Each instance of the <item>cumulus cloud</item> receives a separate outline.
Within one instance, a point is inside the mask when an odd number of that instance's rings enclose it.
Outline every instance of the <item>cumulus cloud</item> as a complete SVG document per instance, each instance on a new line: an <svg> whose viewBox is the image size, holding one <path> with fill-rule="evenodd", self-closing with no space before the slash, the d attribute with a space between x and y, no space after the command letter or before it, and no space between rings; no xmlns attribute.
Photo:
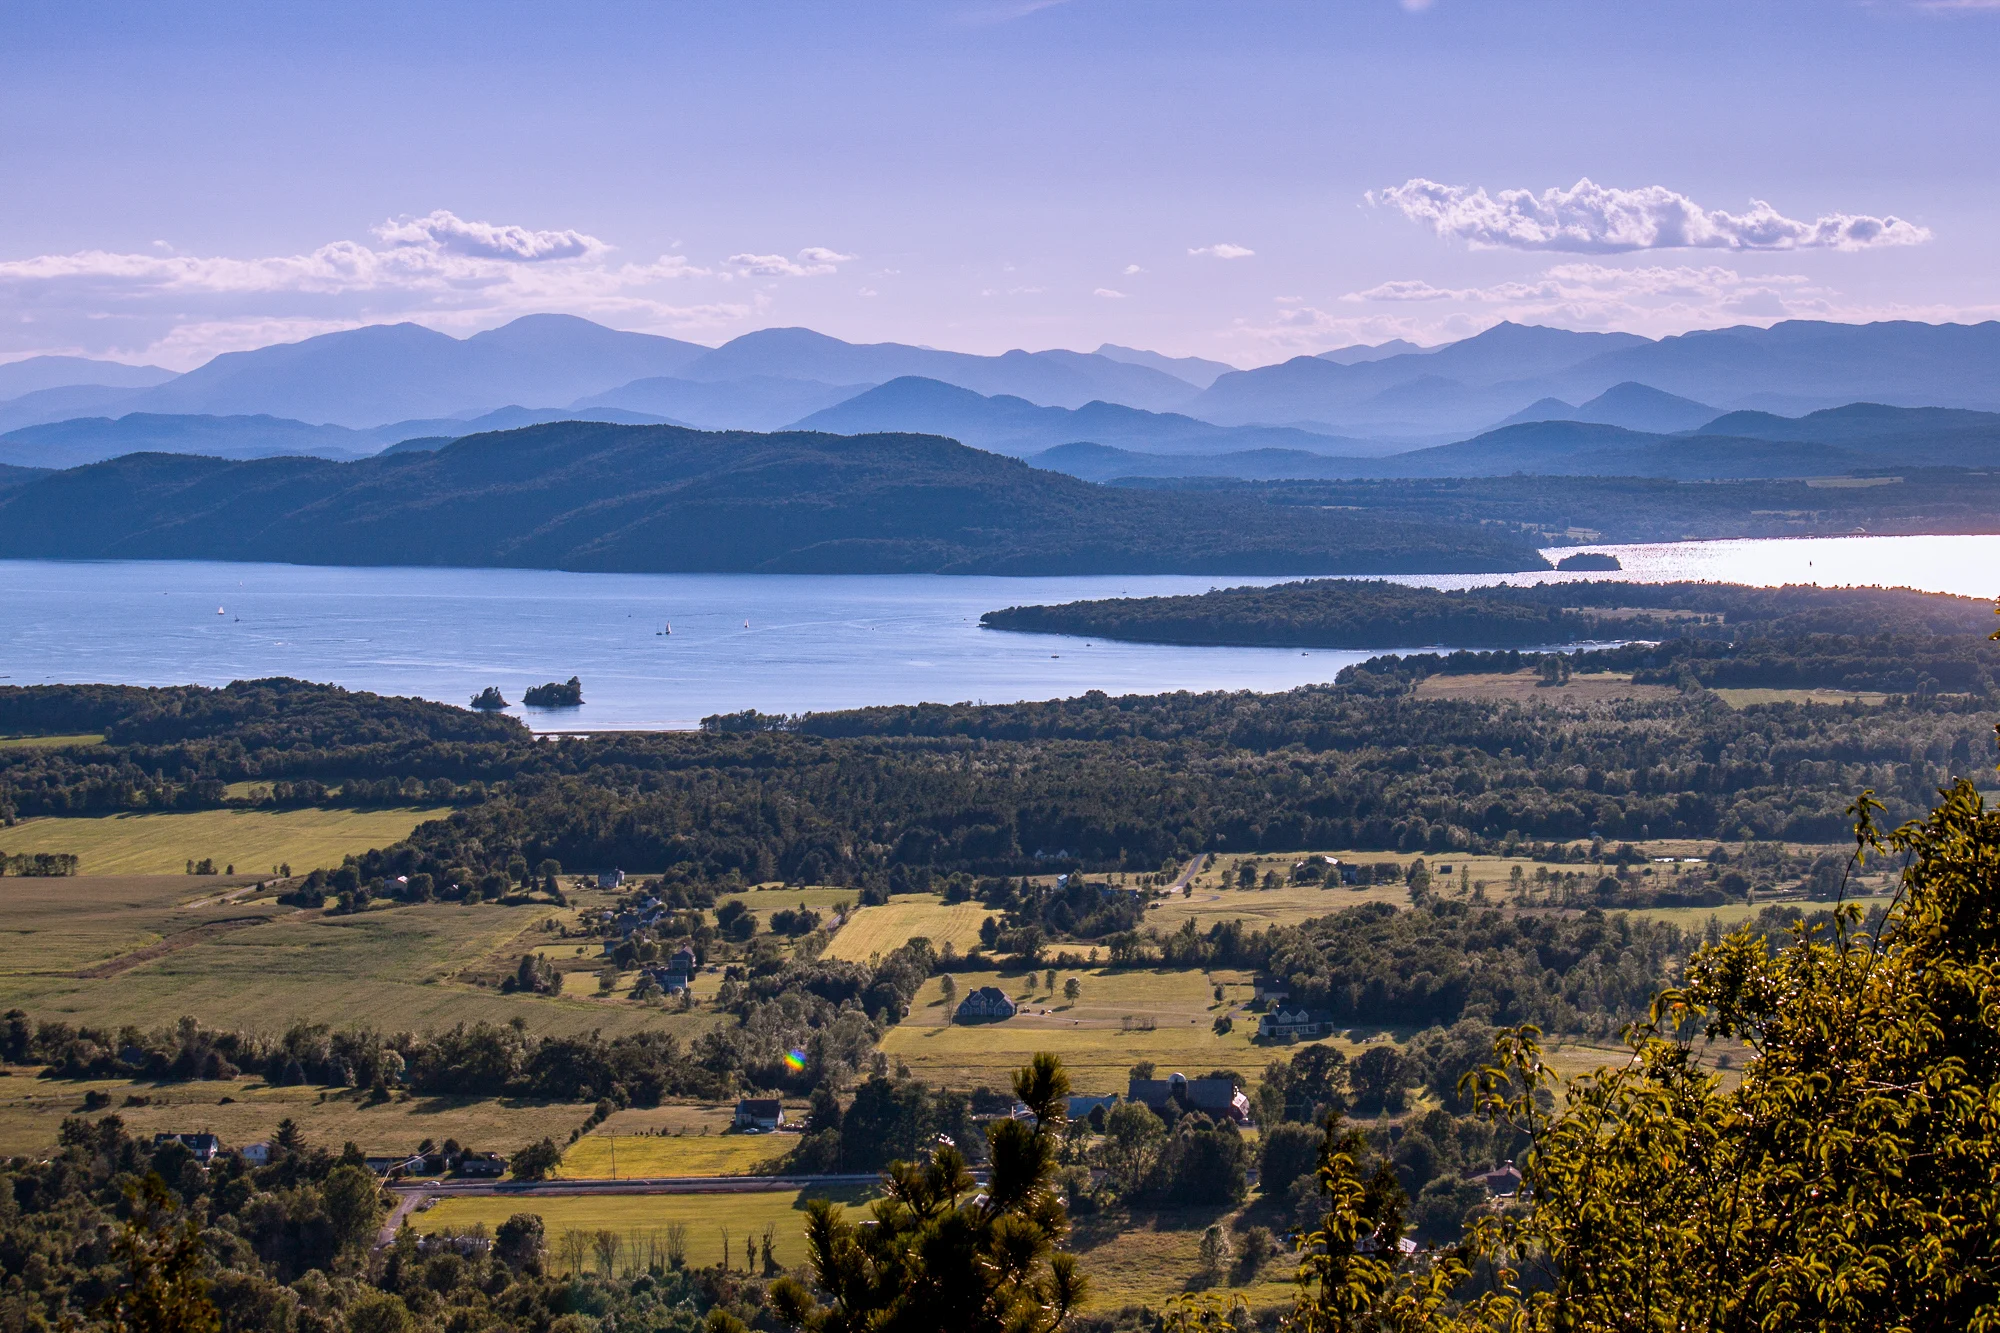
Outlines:
<svg viewBox="0 0 2000 1333"><path fill-rule="evenodd" d="M802 277L826 275L836 272L839 264L851 261L856 257L822 247L806 247L793 259L780 255L739 254L730 256L727 262L743 277Z"/></svg>
<svg viewBox="0 0 2000 1333"><path fill-rule="evenodd" d="M1256 253L1249 248L1227 243L1219 243L1213 245L1189 249L1187 253L1192 257L1203 256L1226 260L1238 259L1252 256Z"/></svg>
<svg viewBox="0 0 2000 1333"><path fill-rule="evenodd" d="M1126 294L1117 290L1098 286L1093 293L1096 297L1110 299L1124 299Z"/></svg>
<svg viewBox="0 0 2000 1333"><path fill-rule="evenodd" d="M1783 251L1809 249L1856 250L1923 243L1931 239L1931 231L1897 217L1834 213L1807 220L1786 217L1764 200L1754 200L1743 214L1705 208L1686 196L1660 185L1629 189L1600 186L1585 177L1568 189L1552 188L1538 194L1526 189L1501 190L1494 196L1481 187L1447 185L1417 177L1400 185L1365 195L1371 205L1396 209L1409 219L1430 226L1441 237L1465 241L1471 248L1609 254L1659 249L1700 248L1745 251Z"/></svg>
<svg viewBox="0 0 2000 1333"><path fill-rule="evenodd" d="M0 336L0 353L57 351L147 359L185 368L223 351L284 341L361 324L413 319L443 329L472 331L530 311L559 310L617 322L623 327L685 332L729 327L762 310L769 298L689 300L688 284L733 279L736 267L709 268L672 253L647 261L619 261L608 244L577 229L548 230L463 219L446 209L390 221L374 229L373 243L339 239L302 254L250 257L188 255L161 246L138 252L91 250L0 261L0 305L21 315ZM850 257L816 246L780 262L799 272L828 272Z"/></svg>
<svg viewBox="0 0 2000 1333"><path fill-rule="evenodd" d="M599 239L575 230L535 230L522 227L464 220L447 210L437 210L423 217L385 223L375 229L375 234L390 245L427 247L441 253L496 260L530 262L598 257L608 248Z"/></svg>

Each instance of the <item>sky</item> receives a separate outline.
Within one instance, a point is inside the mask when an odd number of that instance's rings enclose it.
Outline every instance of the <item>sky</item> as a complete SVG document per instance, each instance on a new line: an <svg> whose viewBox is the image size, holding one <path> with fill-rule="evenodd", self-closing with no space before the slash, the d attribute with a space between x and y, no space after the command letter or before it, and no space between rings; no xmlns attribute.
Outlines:
<svg viewBox="0 0 2000 1333"><path fill-rule="evenodd" d="M712 344L761 327L803 325L854 341L902 341L976 352L1121 344L1249 366L1391 336L1436 344L1507 320L1648 334L1785 319L1977 321L2000 315L1993 228L2000 213L2000 0L1590 0L1313 0L1297 3L1076 0L564 4L30 3L0 6L0 361L60 352L188 368L216 354L363 324L413 320L460 336L549 309Z"/></svg>

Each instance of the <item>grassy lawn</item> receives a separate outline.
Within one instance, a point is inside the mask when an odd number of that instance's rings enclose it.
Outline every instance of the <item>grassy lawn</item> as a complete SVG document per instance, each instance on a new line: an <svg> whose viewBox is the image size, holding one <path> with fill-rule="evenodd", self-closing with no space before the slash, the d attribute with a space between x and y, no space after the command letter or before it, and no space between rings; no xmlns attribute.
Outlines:
<svg viewBox="0 0 2000 1333"><path fill-rule="evenodd" d="M1203 1230L1218 1221L1230 1231L1233 1244L1252 1221L1270 1225L1273 1219L1256 1212L1217 1207L1167 1209L1130 1216L1119 1214L1078 1219L1068 1248L1077 1253L1092 1288L1088 1311L1104 1315L1134 1303L1162 1311L1174 1297L1203 1292L1225 1305L1238 1298L1257 1310L1275 1306L1290 1307L1297 1289L1292 1281L1297 1261L1289 1252L1276 1254L1254 1278L1235 1273L1207 1277L1200 1273L1199 1250Z"/></svg>
<svg viewBox="0 0 2000 1333"><path fill-rule="evenodd" d="M562 1240L564 1231L616 1231L626 1247L644 1244L672 1225L686 1226L687 1262L694 1266L715 1265L722 1257L723 1232L730 1236L730 1265L744 1268L743 1240L761 1237L766 1227L774 1227L774 1259L786 1268L805 1262L804 1207L810 1197L830 1198L854 1208L866 1202L867 1187L831 1186L800 1191L520 1198L496 1196L444 1199L431 1208L411 1214L410 1223L421 1232L466 1231L479 1224L491 1230L517 1212L541 1215L549 1244L548 1263L559 1271L567 1268Z"/></svg>
<svg viewBox="0 0 2000 1333"><path fill-rule="evenodd" d="M426 1137L442 1143L447 1137L484 1150L509 1152L547 1136L561 1143L590 1115L591 1106L488 1098L416 1097L370 1106L361 1090L330 1090L313 1087L271 1087L252 1079L161 1084L125 1080L57 1081L34 1078L32 1070L16 1069L0 1082L0 1155L45 1153L53 1148L63 1118L80 1114L86 1092L103 1091L111 1097L109 1108L89 1116L118 1115L133 1134L210 1130L231 1147L271 1139L279 1121L289 1116L300 1124L309 1142L336 1149L350 1139L371 1155L411 1151ZM128 1098L146 1098L150 1105L125 1105Z"/></svg>
<svg viewBox="0 0 2000 1333"><path fill-rule="evenodd" d="M101 745L105 738L100 734L69 734L64 735L0 737L0 749L19 748L68 748Z"/></svg>
<svg viewBox="0 0 2000 1333"><path fill-rule="evenodd" d="M290 864L296 872L340 864L343 857L402 840L419 824L449 814L447 809L328 810L311 808L285 811L232 810L32 819L0 832L0 848L11 854L43 852L78 854L83 873L97 876L183 873L188 860L212 859L218 868L233 864L246 875L267 874L280 864Z"/></svg>
<svg viewBox="0 0 2000 1333"><path fill-rule="evenodd" d="M863 963L873 954L885 954L916 937L926 937L939 949L949 940L961 954L979 945L979 926L992 912L975 901L946 905L935 895L897 895L888 904L858 909L834 937L826 952L829 957Z"/></svg>

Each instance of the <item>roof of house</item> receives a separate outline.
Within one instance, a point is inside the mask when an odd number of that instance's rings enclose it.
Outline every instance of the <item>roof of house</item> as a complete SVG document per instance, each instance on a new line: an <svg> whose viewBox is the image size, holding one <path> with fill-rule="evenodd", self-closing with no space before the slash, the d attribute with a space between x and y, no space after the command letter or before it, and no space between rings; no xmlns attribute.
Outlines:
<svg viewBox="0 0 2000 1333"><path fill-rule="evenodd" d="M782 1113L782 1101L776 1098L747 1098L739 1100L737 1107L737 1113L758 1116L776 1116Z"/></svg>

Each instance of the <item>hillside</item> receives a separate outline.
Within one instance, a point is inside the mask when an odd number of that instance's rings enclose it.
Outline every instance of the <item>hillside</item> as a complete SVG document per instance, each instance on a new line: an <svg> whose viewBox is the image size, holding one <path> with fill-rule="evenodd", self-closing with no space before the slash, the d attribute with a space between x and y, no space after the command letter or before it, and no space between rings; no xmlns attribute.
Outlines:
<svg viewBox="0 0 2000 1333"><path fill-rule="evenodd" d="M408 452L342 463L292 457L241 462L143 453L41 477L0 497L0 557L266 560L316 564L493 566L608 571L1068 573L1095 572L1281 573L1499 571L1548 567L1527 541L1470 527L1322 512L1276 516L1257 501L1103 488L930 436L725 433L567 422L463 438L434 452Z"/></svg>
<svg viewBox="0 0 2000 1333"><path fill-rule="evenodd" d="M1105 401L1093 401L1075 409L1046 406L1012 395L987 396L933 379L904 376L798 420L793 428L851 434L878 431L899 431L943 435L983 449L1022 457L1079 440L1161 454L1202 454L1277 448L1324 454L1380 453L1383 446L1369 441L1341 438L1288 427L1223 427L1176 413L1153 412Z"/></svg>

